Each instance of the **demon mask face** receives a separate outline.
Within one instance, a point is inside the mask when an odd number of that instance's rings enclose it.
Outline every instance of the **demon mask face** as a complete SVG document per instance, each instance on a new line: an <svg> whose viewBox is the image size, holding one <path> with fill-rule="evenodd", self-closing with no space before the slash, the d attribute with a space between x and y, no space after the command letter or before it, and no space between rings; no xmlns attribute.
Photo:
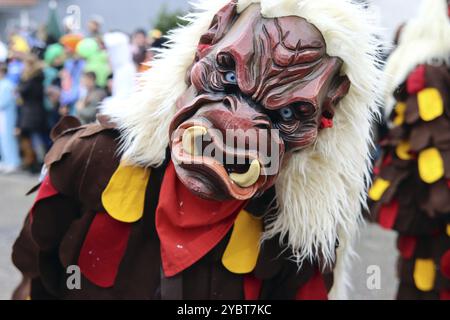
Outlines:
<svg viewBox="0 0 450 320"><path fill-rule="evenodd" d="M194 194L207 199L223 200L230 199L246 200L262 193L274 184L279 172L291 155L314 144L321 130L332 127L335 108L338 103L348 92L350 83L347 77L339 75L343 63L339 58L327 56L325 40L319 30L303 18L292 16L277 18L265 18L261 16L260 6L254 3L239 15L233 1L217 13L208 32L201 37L195 60L186 75L188 89L177 101L178 111L171 124L170 129L172 158L179 178Z"/></svg>

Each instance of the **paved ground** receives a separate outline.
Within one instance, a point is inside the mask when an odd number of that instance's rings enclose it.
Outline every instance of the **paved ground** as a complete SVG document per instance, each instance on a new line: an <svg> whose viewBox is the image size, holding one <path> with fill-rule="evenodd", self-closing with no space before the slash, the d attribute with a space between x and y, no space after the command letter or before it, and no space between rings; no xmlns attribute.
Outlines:
<svg viewBox="0 0 450 320"><path fill-rule="evenodd" d="M364 300L389 300L394 299L396 294L398 283L396 276L396 263L398 254L395 247L396 237L396 233L386 231L375 225L367 225L361 232L361 236L356 246L356 250L359 256L354 262L351 274L353 289L350 296L351 299ZM380 275L380 287L376 289L369 289L367 285L368 280L373 279L369 276L374 275L374 271ZM369 285L373 283L369 280Z"/></svg>
<svg viewBox="0 0 450 320"><path fill-rule="evenodd" d="M351 299L394 299L397 283L395 276L395 259L396 252L394 246L395 234L381 230L376 226L366 226L361 233L361 238L356 248L361 258L354 262L351 278L354 289L351 295ZM11 292L19 280L20 276L10 261L11 247L20 229L25 216L33 201L33 197L25 197L24 195L36 182L37 178L22 174L10 176L0 176L0 299L9 299ZM372 275L371 266L379 266L381 285L379 289L371 290L367 289L368 270Z"/></svg>
<svg viewBox="0 0 450 320"><path fill-rule="evenodd" d="M18 175L0 176L0 299L9 299L13 289L18 282L20 278L19 274L11 263L11 247L21 228L28 209L33 202L33 198L24 196L31 187L37 183L37 178L24 174Z"/></svg>

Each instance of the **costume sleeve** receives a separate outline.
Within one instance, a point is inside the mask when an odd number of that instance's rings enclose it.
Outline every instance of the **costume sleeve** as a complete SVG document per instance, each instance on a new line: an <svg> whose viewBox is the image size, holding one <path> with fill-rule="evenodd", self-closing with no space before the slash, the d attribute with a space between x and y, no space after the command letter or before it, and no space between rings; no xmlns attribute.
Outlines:
<svg viewBox="0 0 450 320"><path fill-rule="evenodd" d="M392 127L386 140L382 142L384 154L376 169L378 173L369 192L371 210L376 220L382 227L395 230L399 233L398 246L401 256L399 267L399 275L401 279L399 298L410 298L414 299L448 297L450 286L450 122L450 75L446 66L421 65L414 70L396 92L395 96L397 103L391 116Z"/></svg>

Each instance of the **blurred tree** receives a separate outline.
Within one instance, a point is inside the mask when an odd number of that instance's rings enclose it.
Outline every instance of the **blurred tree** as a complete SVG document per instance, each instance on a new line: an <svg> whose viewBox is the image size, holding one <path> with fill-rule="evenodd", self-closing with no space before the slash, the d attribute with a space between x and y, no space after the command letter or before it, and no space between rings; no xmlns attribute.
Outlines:
<svg viewBox="0 0 450 320"><path fill-rule="evenodd" d="M180 18L184 15L184 12L180 10L169 12L166 6L163 6L160 10L156 19L156 21L154 25L154 28L160 30L164 36L167 32L179 26L180 25L186 25L186 21Z"/></svg>
<svg viewBox="0 0 450 320"><path fill-rule="evenodd" d="M47 37L47 43L49 44L58 42L59 38L63 35L62 34L57 13L57 2L54 0L50 0L49 3L49 14L47 23L46 27Z"/></svg>

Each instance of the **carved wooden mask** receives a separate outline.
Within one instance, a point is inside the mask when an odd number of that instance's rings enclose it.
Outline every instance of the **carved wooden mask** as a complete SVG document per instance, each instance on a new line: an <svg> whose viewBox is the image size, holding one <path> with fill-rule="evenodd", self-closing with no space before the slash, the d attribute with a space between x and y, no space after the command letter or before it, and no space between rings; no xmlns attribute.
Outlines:
<svg viewBox="0 0 450 320"><path fill-rule="evenodd" d="M208 199L249 199L273 186L279 172L289 155L302 150L314 144L320 131L332 127L335 108L338 103L348 92L350 85L348 78L339 74L343 63L340 58L327 56L325 39L317 28L302 18L294 16L269 19L261 16L259 5L254 4L238 15L235 2L231 2L217 13L208 32L201 37L195 60L185 76L189 89L177 101L178 111L172 122L170 130L172 156L179 178L195 194ZM235 142L244 136L241 145ZM210 145L214 146L214 152L205 152L211 150Z"/></svg>

